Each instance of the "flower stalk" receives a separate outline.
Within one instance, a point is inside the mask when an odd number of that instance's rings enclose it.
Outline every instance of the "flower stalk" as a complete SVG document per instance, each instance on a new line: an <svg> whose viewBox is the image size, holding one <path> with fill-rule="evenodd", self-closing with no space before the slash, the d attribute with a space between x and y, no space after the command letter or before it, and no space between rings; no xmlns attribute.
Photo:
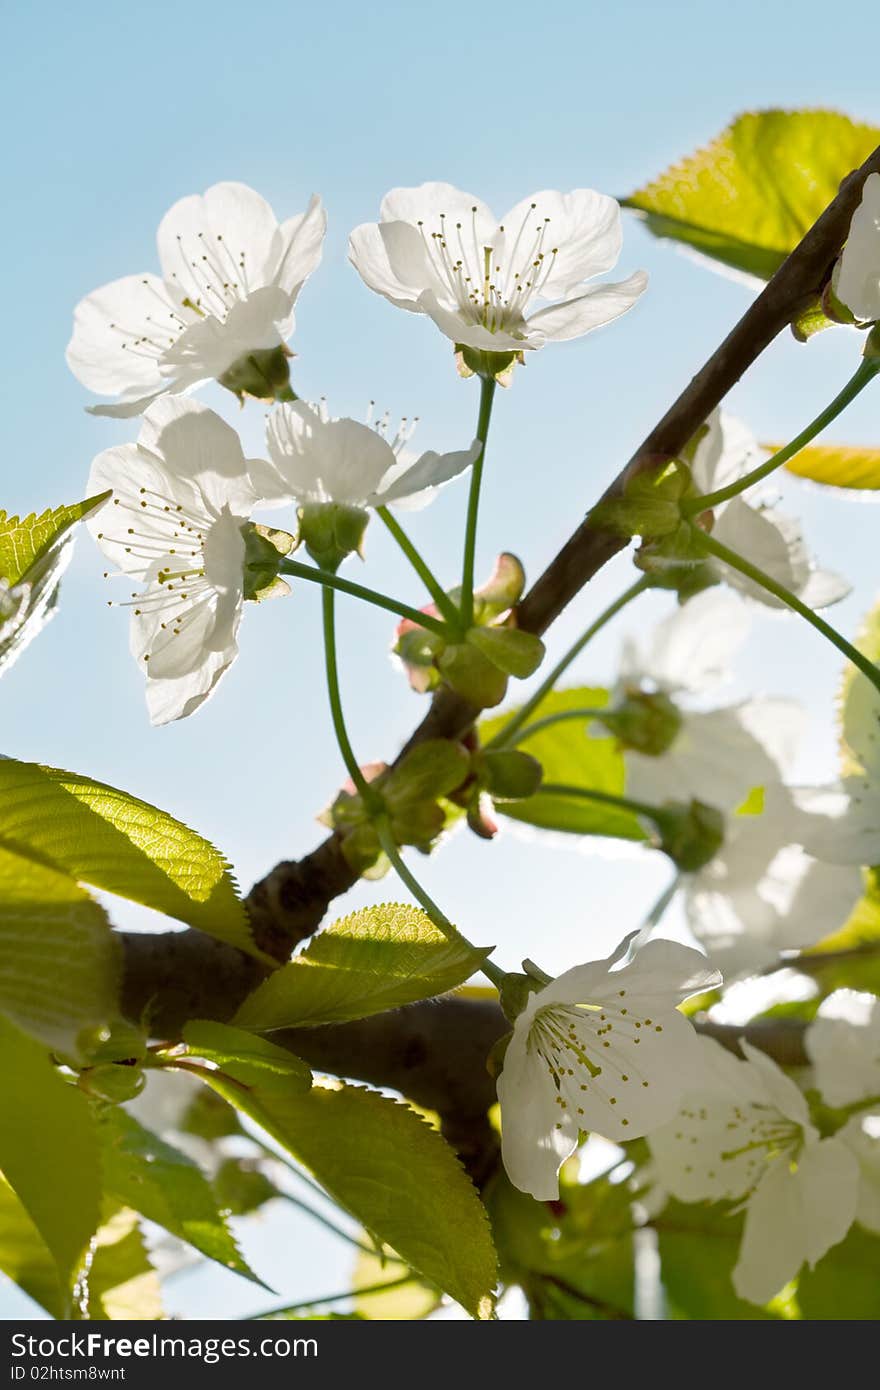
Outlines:
<svg viewBox="0 0 880 1390"><path fill-rule="evenodd" d="M830 642L854 665L864 674L879 693L880 691L880 669L834 628L789 590L754 565L709 534L694 526L693 531L703 549L764 589L806 620Z"/></svg>
<svg viewBox="0 0 880 1390"><path fill-rule="evenodd" d="M465 631L472 626L474 614L474 571L477 527L483 468L496 384L494 377L485 376L480 378L481 388L478 422L476 436L481 445L480 453L472 468L467 514L464 555L461 606L461 622Z"/></svg>

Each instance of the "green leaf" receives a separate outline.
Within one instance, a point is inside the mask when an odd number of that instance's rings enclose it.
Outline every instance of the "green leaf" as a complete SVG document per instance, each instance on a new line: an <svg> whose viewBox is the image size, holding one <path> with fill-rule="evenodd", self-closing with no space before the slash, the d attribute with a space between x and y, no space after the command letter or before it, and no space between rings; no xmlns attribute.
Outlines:
<svg viewBox="0 0 880 1390"><path fill-rule="evenodd" d="M212 1187L222 1210L234 1216L243 1216L251 1213L273 1199L282 1195L280 1191L261 1170L255 1160L228 1158L222 1162L213 1179Z"/></svg>
<svg viewBox="0 0 880 1390"><path fill-rule="evenodd" d="M591 735L587 720L570 719L557 723L517 743L518 747L534 756L542 764L544 781L565 783L619 795L623 795L625 779L624 761L614 737L596 738ZM505 815L541 828L577 834L601 835L643 841L645 833L637 818L629 812L585 800L546 794L540 791L534 797L497 807ZM530 722L571 709L604 707L608 701L608 691L602 688L580 687L550 693L531 714ZM511 708L501 715L481 721L479 728L482 741L486 743L503 727L515 710Z"/></svg>
<svg viewBox="0 0 880 1390"><path fill-rule="evenodd" d="M55 1071L44 1048L0 1016L0 1073L3 1077L4 1111L0 1135L0 1166L53 1256L58 1267L64 1298L68 1298L72 1284L100 1219L101 1183L99 1146L95 1123L87 1097Z"/></svg>
<svg viewBox="0 0 880 1390"><path fill-rule="evenodd" d="M381 1259L378 1253L364 1251L359 1253L355 1265L352 1290L356 1315L368 1320L418 1320L426 1317L439 1306L440 1296L438 1291L419 1280L386 1246ZM387 1293L378 1287L389 1284ZM408 1276L407 1282L400 1282Z"/></svg>
<svg viewBox="0 0 880 1390"><path fill-rule="evenodd" d="M32 513L23 519L0 510L0 576L11 586L29 578L29 573L77 522L101 505L110 495L109 491L80 503L48 510L38 517Z"/></svg>
<svg viewBox="0 0 880 1390"><path fill-rule="evenodd" d="M364 1088L344 1085L332 1089L314 1085L307 1093L296 1090L283 1075L267 1066L258 1080L258 1066L250 1060L242 1066L228 1058L223 1070L205 1073L205 1080L309 1169L334 1200L357 1220L377 1243L389 1244L423 1278L445 1291L475 1317L488 1317L496 1274L494 1253L485 1210L449 1145L408 1106Z"/></svg>
<svg viewBox="0 0 880 1390"><path fill-rule="evenodd" d="M264 1031L291 1026L315 1026L361 1018L454 989L478 969L489 952L473 948L460 937L450 940L433 924L425 912L415 906L391 903L360 909L318 933L296 959L272 973L242 1004L233 1022L240 1027Z"/></svg>
<svg viewBox="0 0 880 1390"><path fill-rule="evenodd" d="M72 554L72 527L104 501L109 492L81 503L48 511L38 518L32 514L23 520L0 511L0 674L5 674L30 641L40 632L56 611L60 582Z"/></svg>
<svg viewBox="0 0 880 1390"><path fill-rule="evenodd" d="M224 1070L229 1070L245 1085L257 1085L278 1079L291 1089L306 1091L311 1087L311 1071L298 1057L268 1040L239 1028L210 1021L197 1020L187 1024L184 1030L185 1041L194 1053ZM232 1094L221 1093L237 1108L242 1108Z"/></svg>
<svg viewBox="0 0 880 1390"><path fill-rule="evenodd" d="M488 1198L504 1281L519 1284L528 1296L533 1319L596 1320L624 1320L634 1318L635 1264L631 1194L626 1183L613 1184L604 1176L584 1185L571 1180L563 1167L559 1203L550 1204L537 1201L514 1188L502 1174L493 1183Z"/></svg>
<svg viewBox="0 0 880 1390"><path fill-rule="evenodd" d="M670 1201L653 1223L658 1233L662 1282L676 1317L697 1320L767 1320L790 1316L777 1299L765 1309L737 1298L731 1282L732 1272L738 1258L744 1217L731 1214L729 1206L709 1203L689 1204Z"/></svg>
<svg viewBox="0 0 880 1390"><path fill-rule="evenodd" d="M727 266L764 279L770 277L836 195L842 178L863 163L880 141L880 128L855 122L841 113L823 110L772 110L742 114L706 147L670 167L661 176L624 200L622 205L642 214L650 231L658 237L676 240Z"/></svg>
<svg viewBox="0 0 880 1390"><path fill-rule="evenodd" d="M84 1315L90 1320L159 1320L162 1316L159 1278L149 1259L136 1212L125 1208L105 1214L105 1219L97 1234L85 1284L87 1299Z"/></svg>
<svg viewBox="0 0 880 1390"><path fill-rule="evenodd" d="M8 847L34 856L84 882L170 915L253 954L260 955L252 940L246 913L226 860L209 842L164 812L124 792L82 776L11 759L0 761L0 837Z"/></svg>
<svg viewBox="0 0 880 1390"><path fill-rule="evenodd" d="M99 1126L106 1188L114 1197L190 1245L225 1268L261 1284L243 1259L219 1209L216 1198L206 1177L191 1159L140 1125L133 1117L117 1107L106 1107L100 1115Z"/></svg>
<svg viewBox="0 0 880 1390"><path fill-rule="evenodd" d="M64 1056L81 1060L83 1042L117 1015L120 962L119 942L111 931L104 910L67 875L8 849L0 840L0 1011L9 1016L18 1026Z"/></svg>
<svg viewBox="0 0 880 1390"><path fill-rule="evenodd" d="M70 1307L69 1291L63 1289L57 1264L28 1213L9 1184L0 1174L0 1271L55 1318L64 1318L69 1315Z"/></svg>
<svg viewBox="0 0 880 1390"><path fill-rule="evenodd" d="M817 483L843 489L872 491L880 489L880 449L856 445L825 444L808 446L793 457L785 466L789 472ZM782 446L777 444L765 444L765 449L775 452Z"/></svg>
<svg viewBox="0 0 880 1390"><path fill-rule="evenodd" d="M799 1280L797 1296L803 1318L813 1320L877 1320L880 1316L880 1280L876 1277L880 1264L880 1238L855 1225L842 1243L833 1247L819 1262L814 1270L806 1269Z"/></svg>

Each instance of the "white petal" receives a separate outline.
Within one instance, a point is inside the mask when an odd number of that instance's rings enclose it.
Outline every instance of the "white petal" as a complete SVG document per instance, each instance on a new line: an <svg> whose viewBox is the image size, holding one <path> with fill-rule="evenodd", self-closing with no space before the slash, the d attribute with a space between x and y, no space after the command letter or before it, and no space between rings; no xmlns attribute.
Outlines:
<svg viewBox="0 0 880 1390"><path fill-rule="evenodd" d="M761 449L748 427L737 418L720 410L715 410L706 423L706 429L696 447L691 465L694 482L699 491L704 494L718 490L745 475L768 457L767 452Z"/></svg>
<svg viewBox="0 0 880 1390"><path fill-rule="evenodd" d="M188 513L209 525L211 518L197 493L187 481L170 478L161 458L133 444L116 446L101 453L93 462L87 487L91 496L111 488L114 496L103 507L86 517L86 525L105 555L123 572L144 576L155 562L169 558L169 551L178 546L177 524L171 508L180 503ZM147 500L146 509L140 504Z"/></svg>
<svg viewBox="0 0 880 1390"><path fill-rule="evenodd" d="M647 288L648 276L639 270L622 282L598 285L575 298L559 302L528 317L529 333L542 335L546 340L565 341L579 337L614 320L630 310Z"/></svg>
<svg viewBox="0 0 880 1390"><path fill-rule="evenodd" d="M392 503L405 503L410 506L422 505L430 499L438 488L459 475L476 461L482 447L479 440L474 440L469 449L440 455L433 451L426 452L413 462L406 462L400 459L392 470L383 478L379 492L371 500L371 504L377 506Z"/></svg>
<svg viewBox="0 0 880 1390"><path fill-rule="evenodd" d="M812 1266L835 1244L844 1238L855 1217L858 1171L854 1157L838 1139L829 1139L803 1149L794 1172L783 1159L774 1161L749 1202L739 1259L732 1275L737 1295L757 1304L765 1304L796 1275L805 1260Z"/></svg>
<svg viewBox="0 0 880 1390"><path fill-rule="evenodd" d="M536 349L544 345L544 334L538 331L532 332L530 323L523 321L513 329L491 331L480 324L471 323L458 309L448 309L431 290L426 290L419 296L418 305L419 311L428 315L445 335L453 341L479 350L502 353Z"/></svg>
<svg viewBox="0 0 880 1390"><path fill-rule="evenodd" d="M880 1094L880 1001L876 996L846 990L835 992L822 1003L817 1016L807 1031L805 1040L808 1054L815 1069L816 1084L826 1102L832 1106L842 1106Z"/></svg>
<svg viewBox="0 0 880 1390"><path fill-rule="evenodd" d="M273 462L287 487L299 501L332 502L365 507L395 462L393 450L379 432L353 419L323 420L303 402L281 405L270 417L267 429L267 444Z"/></svg>
<svg viewBox="0 0 880 1390"><path fill-rule="evenodd" d="M546 259L553 258L553 269L541 283L540 295L547 300L566 297L584 281L611 270L618 260L622 243L620 207L615 199L589 189L577 189L567 194L554 191L540 191L516 204L503 218L504 239L495 239L499 262L512 250L519 235L520 260L535 238L535 229L547 227L540 245Z"/></svg>
<svg viewBox="0 0 880 1390"><path fill-rule="evenodd" d="M856 1219L866 1229L880 1236L880 1114L854 1115L838 1133L838 1137L853 1153L859 1168L859 1187Z"/></svg>
<svg viewBox="0 0 880 1390"><path fill-rule="evenodd" d="M714 588L702 592L676 608L667 617L657 624L640 650L637 639L630 637L626 656L619 669L623 680L652 680L660 689L672 694L683 690L697 692L722 682L729 676L728 662L749 634L751 619L747 605L724 588Z"/></svg>
<svg viewBox="0 0 880 1390"><path fill-rule="evenodd" d="M865 182L861 202L852 219L848 239L840 260L835 286L836 294L859 320L870 322L880 319L880 174L871 174Z"/></svg>
<svg viewBox="0 0 880 1390"><path fill-rule="evenodd" d="M749 701L742 705L704 712L684 712L678 734L669 750L656 757L629 750L625 752L627 794L656 806L671 796L678 800L697 799L727 812L739 806L752 788L778 782L780 754L786 753L798 720L792 721L792 703L780 701Z"/></svg>
<svg viewBox="0 0 880 1390"><path fill-rule="evenodd" d="M401 281L391 267L385 240L379 224L362 224L351 232L349 243L349 259L367 286L388 299L397 306L418 313L423 312L417 299L424 286L413 287L410 283Z"/></svg>
<svg viewBox="0 0 880 1390"><path fill-rule="evenodd" d="M880 692L864 673L850 669L852 674L843 704L843 733L846 744L866 772L880 779Z"/></svg>
<svg viewBox="0 0 880 1390"><path fill-rule="evenodd" d="M768 1055L743 1039L740 1045L744 1056L763 1087L767 1101L781 1114L809 1133L813 1132L809 1119L809 1109L802 1093L794 1082Z"/></svg>
<svg viewBox="0 0 880 1390"><path fill-rule="evenodd" d="M497 231L497 222L488 206L473 195L444 182L426 182L419 186L392 189L383 199L380 211L381 223L400 221L413 224L424 223L428 235L441 229L441 217L450 230L460 221L468 234L473 233L479 246L490 245Z"/></svg>
<svg viewBox="0 0 880 1390"><path fill-rule="evenodd" d="M287 220L280 227L280 250L277 264L271 271L272 282L290 295L292 304L304 283L320 264L327 223L327 215L320 198L313 195L305 212Z"/></svg>
<svg viewBox="0 0 880 1390"><path fill-rule="evenodd" d="M185 373L194 382L220 377L237 361L251 352L278 348L283 342L282 328L287 329L292 320L290 295L278 287L270 286L258 289L246 299L233 305L224 320L209 315L187 328L168 351L165 361L169 369ZM272 395L267 385L266 395Z"/></svg>
<svg viewBox="0 0 880 1390"><path fill-rule="evenodd" d="M837 601L849 592L848 584L836 575L815 571L798 520L773 509L752 506L740 497L735 497L723 508L716 520L714 535L724 545L740 554L777 582L814 606L824 606ZM786 605L762 587L723 562L713 560L713 565L729 584L765 606L784 609Z"/></svg>
<svg viewBox="0 0 880 1390"><path fill-rule="evenodd" d="M514 1032L506 1052L503 1069L497 1084L502 1123L502 1158L509 1178L516 1187L542 1201L559 1198L558 1172L563 1161L575 1150L579 1131L573 1117L556 1105L556 1094L541 1058L527 1051L525 1034L520 1030Z"/></svg>
<svg viewBox="0 0 880 1390"><path fill-rule="evenodd" d="M277 221L269 203L251 188L241 183L226 182L214 185L203 195L192 195L179 200L162 219L157 235L160 262L165 280L209 313L217 313L224 302L223 283L238 284L238 295L248 294L270 282L271 273L277 264L281 237Z"/></svg>
<svg viewBox="0 0 880 1390"><path fill-rule="evenodd" d="M853 868L827 865L811 857L797 844L791 842L791 817L778 816L772 795L765 799L765 810L760 816L739 816L729 819L724 844L713 860L697 873L687 876L684 886L684 906L688 926L729 981L739 974L753 972L778 959L783 949L803 949L813 945L844 919L862 892L861 873Z"/></svg>
<svg viewBox="0 0 880 1390"><path fill-rule="evenodd" d="M80 301L74 312L74 329L66 354L69 367L82 383L97 393L116 394L127 391L139 396L164 388L164 378L159 366L159 358L181 331L181 321L161 279L151 273L125 277L107 284Z"/></svg>
<svg viewBox="0 0 880 1390"><path fill-rule="evenodd" d="M209 512L219 513L224 507L246 519L258 499L250 478L237 432L212 410L197 401L166 396L153 404L145 414L139 441L140 447L156 454L165 461L165 471L173 487L175 480L197 489L203 498Z"/></svg>

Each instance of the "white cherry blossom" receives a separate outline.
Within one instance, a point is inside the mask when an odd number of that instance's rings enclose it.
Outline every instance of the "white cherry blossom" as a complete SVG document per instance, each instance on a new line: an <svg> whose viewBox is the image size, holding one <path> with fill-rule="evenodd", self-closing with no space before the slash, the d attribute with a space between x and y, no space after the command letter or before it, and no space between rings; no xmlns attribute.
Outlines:
<svg viewBox="0 0 880 1390"><path fill-rule="evenodd" d="M693 597L660 622L647 640L629 638L624 644L619 676L611 704L638 693L659 692L673 700L680 724L671 744L658 754L625 747L626 794L657 806L672 795L678 800L694 798L725 811L733 811L754 787L776 784L792 760L804 726L803 712L793 701L762 697L708 710L690 708L681 701L725 679L727 662L746 636L750 622L745 605L734 595L713 588Z"/></svg>
<svg viewBox="0 0 880 1390"><path fill-rule="evenodd" d="M807 1030L805 1045L814 1068L817 1087L829 1105L836 1107L880 1097L880 999L871 994L846 989L836 991L823 1000L816 1017Z"/></svg>
<svg viewBox="0 0 880 1390"><path fill-rule="evenodd" d="M131 650L147 678L147 703L152 723L161 724L189 715L207 699L237 654L237 632L243 607L245 541L241 530L256 505L285 499L284 485L269 463L245 459L236 432L217 415L199 403L166 397L153 404L144 416L138 442L109 448L94 460L88 485L94 494L112 488L113 496L86 523L101 549L123 575L141 586L126 602L131 610Z"/></svg>
<svg viewBox="0 0 880 1390"><path fill-rule="evenodd" d="M745 1061L738 1060L710 1038L700 1039L705 1070L702 1084L689 1093L677 1116L648 1137L659 1181L675 1198L687 1202L745 1199L746 1218L738 1261L733 1273L733 1286L740 1297L756 1304L765 1304L796 1276L805 1261L812 1268L831 1247L843 1239L855 1218L858 1196L858 1166L850 1149L837 1136L822 1140L810 1120L807 1104L799 1089L772 1060L744 1041Z"/></svg>
<svg viewBox="0 0 880 1390"><path fill-rule="evenodd" d="M843 710L843 732L846 751L846 774L837 786L796 789L797 802L804 814L803 843L816 857L837 864L870 865L880 863L880 693L861 672L855 672L847 690Z"/></svg>
<svg viewBox="0 0 880 1390"><path fill-rule="evenodd" d="M94 407L92 413L125 417L139 415L150 402L165 392L178 393L212 378L221 378L250 354L282 350L294 327L294 306L301 287L320 261L326 218L319 198L313 197L306 211L280 224L265 199L244 184L226 182L177 202L162 219L157 235L161 276L150 272L124 277L98 289L78 303L66 361L79 380L96 393L119 396L119 403Z"/></svg>
<svg viewBox="0 0 880 1390"><path fill-rule="evenodd" d="M690 995L720 983L720 976L699 952L669 941L650 942L625 965L618 965L629 946L629 937L609 959L577 966L529 996L526 1006L516 1019L498 1085L502 1124L502 1157L513 1185L543 1201L558 1197L558 1168L577 1146L580 1131L593 1131L613 1141L638 1138L655 1128L673 1113L686 1086L697 1041L692 1025L675 1006Z"/></svg>
<svg viewBox="0 0 880 1390"><path fill-rule="evenodd" d="M817 568L807 548L799 521L758 499L739 495L716 507L712 533L715 538L773 578L812 608L821 609L842 600L850 591L850 585L838 574ZM769 457L742 422L717 409L708 420L706 432L697 445L691 465L695 485L701 494L710 494L739 479ZM723 581L751 599L780 610L786 606L763 588L713 556L707 562Z"/></svg>
<svg viewBox="0 0 880 1390"><path fill-rule="evenodd" d="M880 320L880 174L872 173L865 182L860 203L852 219L848 238L836 268L834 280L834 290L838 297L861 323Z"/></svg>
<svg viewBox="0 0 880 1390"><path fill-rule="evenodd" d="M729 816L724 842L714 858L699 871L683 876L681 889L686 922L691 932L729 980L777 961L782 951L808 948L842 924L863 891L861 872L855 867L828 864L806 853L800 841L805 828L787 789L778 783L765 789L761 814Z"/></svg>
<svg viewBox="0 0 880 1390"><path fill-rule="evenodd" d="M379 223L361 224L350 236L350 258L366 284L399 307L428 316L453 343L498 354L540 348L548 341L574 339L620 316L631 308L646 288L647 276L639 270L622 282L586 286L585 281L611 270L618 260L622 242L620 209L614 198L583 188L567 194L550 191L537 192L514 206L499 223L484 202L445 183L427 183L418 187L393 189L382 201Z"/></svg>
<svg viewBox="0 0 880 1390"><path fill-rule="evenodd" d="M415 423L404 420L389 440L387 416L374 425L349 418L331 418L323 401L317 408L300 401L282 404L272 411L267 422L267 447L272 460L292 496L299 504L332 503L363 509L392 505L416 509L430 501L438 488L461 473L478 459L481 445L476 439L467 450L442 454L429 450L417 456L407 448Z"/></svg>

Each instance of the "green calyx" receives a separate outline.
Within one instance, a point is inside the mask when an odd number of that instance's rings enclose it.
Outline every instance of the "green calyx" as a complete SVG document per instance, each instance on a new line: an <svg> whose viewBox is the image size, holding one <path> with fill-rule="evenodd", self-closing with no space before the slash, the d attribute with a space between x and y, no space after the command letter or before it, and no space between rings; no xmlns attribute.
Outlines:
<svg viewBox="0 0 880 1390"><path fill-rule="evenodd" d="M365 531L369 521L369 513L364 509L349 505L329 502L307 503L299 508L299 537L310 555L321 568L334 572L348 555L355 552L362 556Z"/></svg>
<svg viewBox="0 0 880 1390"><path fill-rule="evenodd" d="M503 387L510 386L516 365L525 365L524 353L520 351L494 352L477 349L459 343L455 345L456 365L460 376L467 378L475 375L488 380L493 380Z"/></svg>
<svg viewBox="0 0 880 1390"><path fill-rule="evenodd" d="M627 538L637 535L650 540L673 535L682 524L681 501L694 491L690 469L682 460L674 459L662 466L639 473L627 482L622 497L609 499L598 504L590 513L591 524L604 527Z"/></svg>
<svg viewBox="0 0 880 1390"><path fill-rule="evenodd" d="M242 405L246 396L265 401L292 401L297 399L290 385L289 361L291 354L286 347L280 344L277 348L256 350L247 353L233 363L218 379L219 383L236 396Z"/></svg>
<svg viewBox="0 0 880 1390"><path fill-rule="evenodd" d="M248 522L242 526L241 531L245 545L244 572L244 599L259 602L269 598L284 596L290 592L290 586L279 575L280 564L297 546L297 539L287 532Z"/></svg>
<svg viewBox="0 0 880 1390"><path fill-rule="evenodd" d="M681 728L681 716L672 700L662 692L649 693L636 690L627 691L625 698L612 709L597 716L599 722L613 734L624 748L657 757L669 750Z"/></svg>
<svg viewBox="0 0 880 1390"><path fill-rule="evenodd" d="M656 836L656 847L668 855L678 869L684 872L695 872L706 865L717 853L724 841L724 816L718 809L693 798L689 803L667 802L653 814Z"/></svg>
<svg viewBox="0 0 880 1390"><path fill-rule="evenodd" d="M512 972L505 975L499 990L499 1000L502 1010L509 1021L513 1023L526 1007L531 996L544 988L544 983L529 975Z"/></svg>

